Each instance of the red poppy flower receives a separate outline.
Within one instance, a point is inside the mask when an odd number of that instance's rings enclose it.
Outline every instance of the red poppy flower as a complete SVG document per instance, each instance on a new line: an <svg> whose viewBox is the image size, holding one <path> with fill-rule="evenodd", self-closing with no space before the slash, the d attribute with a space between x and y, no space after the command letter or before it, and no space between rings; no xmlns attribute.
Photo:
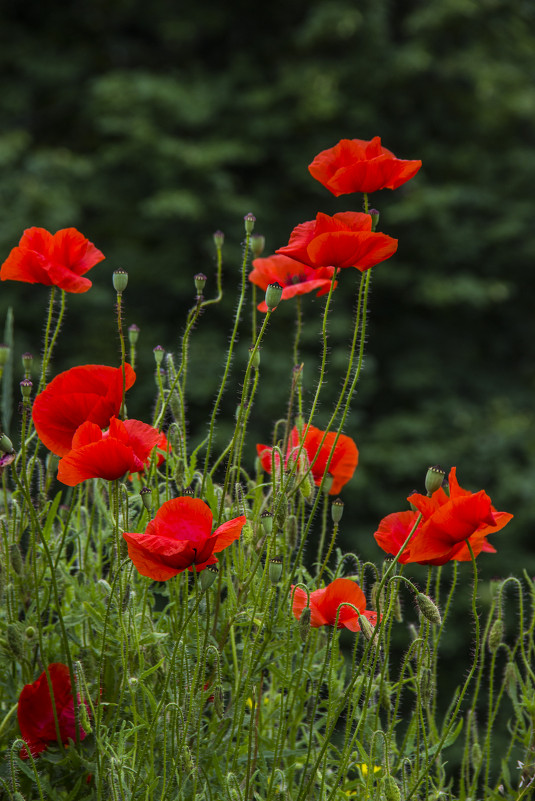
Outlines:
<svg viewBox="0 0 535 801"><path fill-rule="evenodd" d="M25 230L18 246L13 249L1 268L0 275L1 280L13 280L31 283L38 283L48 286L54 285L68 292L75 293L85 293L92 285L92 281L82 276L106 256L75 228L61 229L53 235L45 229L34 227Z"/></svg>
<svg viewBox="0 0 535 801"><path fill-rule="evenodd" d="M28 759L28 749L34 757L46 749L49 744L57 743L57 739L53 708L46 674L44 671L35 682L24 686L19 697L17 713L21 735L27 746L22 748L20 753L21 759ZM75 715L70 676L68 667L60 662L48 665L62 744L66 745L70 739L75 741ZM80 741L85 738L86 733L80 725L79 730Z"/></svg>
<svg viewBox="0 0 535 801"><path fill-rule="evenodd" d="M315 268L330 266L338 268L355 267L362 272L393 255L397 251L398 241L385 234L372 231L372 220L369 214L353 212L340 212L331 217L319 212L315 221L308 221L297 226L292 232L288 245L277 250L277 254L282 254Z"/></svg>
<svg viewBox="0 0 535 801"><path fill-rule="evenodd" d="M123 535L128 544L128 553L139 573L154 580L165 581L187 569L191 571L195 565L196 573L219 561L214 555L227 547L239 537L246 520L245 515L235 518L224 523L212 533L213 516L209 506L200 499L185 496L167 501L160 508L143 533L124 533Z"/></svg>
<svg viewBox="0 0 535 801"><path fill-rule="evenodd" d="M471 557L467 542L469 542L475 557L481 552L495 552L495 548L485 539L488 535L502 529L512 518L511 514L497 511L492 505L490 497L482 490L472 493L459 487L456 477L456 468L452 468L449 475L450 496L440 487L430 497L414 493L408 498L418 511L391 514L382 520L375 535L376 541L388 553L397 554L417 520L418 512L422 514L421 522L399 561L403 563L415 562L421 564L442 565L449 561L470 561Z"/></svg>
<svg viewBox="0 0 535 801"><path fill-rule="evenodd" d="M329 494L338 494L343 486L351 479L358 463L358 449L352 438L340 433L329 466L328 473L333 479ZM306 454L308 464L312 464L311 472L316 486L320 486L336 437L336 432L328 432L320 448L320 444L325 432L311 425L304 441L303 449ZM301 439L298 429L294 427L291 433L285 460L286 468L291 460L296 457L299 450ZM263 467L266 472L271 473L273 467L272 448L266 445L258 444L256 448Z"/></svg>
<svg viewBox="0 0 535 801"><path fill-rule="evenodd" d="M38 436L46 447L58 456L64 456L71 450L73 435L81 424L87 421L94 423L100 428L107 428L111 418L119 413L122 401L123 383L122 369L103 365L85 365L72 368L56 376L43 392L35 398L32 411L33 420ZM136 375L130 364L125 364L125 389L128 390L136 381Z"/></svg>
<svg viewBox="0 0 535 801"><path fill-rule="evenodd" d="M122 421L113 416L110 422L108 431L103 432L96 423L89 422L83 423L77 430L72 441L72 449L59 461L57 479L68 486L74 486L89 478L100 478L108 480L116 480L126 473L141 472L148 462L154 447L165 449L166 445L165 437L156 428L137 420Z"/></svg>
<svg viewBox="0 0 535 801"><path fill-rule="evenodd" d="M366 617L374 627L377 622L377 613L366 610L366 600L363 592L358 585L350 579L338 578L325 587L310 593L311 627L318 627L327 625L334 626L338 609L342 603L349 603L358 609L362 616ZM338 618L338 628L346 628L354 632L360 631L359 617L351 607L342 606ZM292 611L295 617L299 619L303 610L307 605L307 594L303 589L296 587L293 596Z"/></svg>
<svg viewBox="0 0 535 801"><path fill-rule="evenodd" d="M310 174L336 196L356 192L370 193L384 188L395 189L413 177L418 171L423 163L419 160L407 160L397 159L392 152L381 146L381 137L374 137L371 141L342 139L336 146L320 152L309 166Z"/></svg>
<svg viewBox="0 0 535 801"><path fill-rule="evenodd" d="M309 293L318 290L317 296L321 296L329 291L334 271L333 267L321 267L316 269L283 255L275 255L265 258L258 258L252 261L253 269L249 275L249 280L265 291L269 284L277 282L283 287L282 300L290 299L295 296ZM267 302L263 301L257 307L262 312L267 312Z"/></svg>

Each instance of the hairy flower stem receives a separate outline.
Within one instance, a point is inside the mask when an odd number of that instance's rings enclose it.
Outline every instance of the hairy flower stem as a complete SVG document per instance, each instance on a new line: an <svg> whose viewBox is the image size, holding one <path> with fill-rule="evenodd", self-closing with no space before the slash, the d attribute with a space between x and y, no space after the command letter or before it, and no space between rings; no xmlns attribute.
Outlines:
<svg viewBox="0 0 535 801"><path fill-rule="evenodd" d="M234 432L231 440L226 472L223 487L219 511L216 525L219 525L223 514L225 498L227 491L237 442L241 438L243 443L243 430L245 422L245 400L248 389L253 362L263 337L272 313L269 309L265 316L259 333L253 348L250 354L244 378L242 391L238 407L238 413ZM203 474L203 486L205 479Z"/></svg>
<svg viewBox="0 0 535 801"><path fill-rule="evenodd" d="M55 295L56 287L52 285L50 293L47 320L45 328L43 356L42 358L41 373L37 394L45 388L46 384L46 377L52 354L62 322L65 310L66 302L66 292L61 290L60 310L52 336L51 332L53 321L55 302Z"/></svg>
<svg viewBox="0 0 535 801"><path fill-rule="evenodd" d="M414 795L419 786L426 778L433 762L439 758L442 749L457 719L462 703L475 672L480 658L480 626L477 608L478 571L474 554L468 538L466 542L472 560L474 580L472 596L472 613L474 621L475 633L474 656L470 670L456 702L448 724L444 726L442 734L433 756L431 760L427 759L423 769L406 798L409 801Z"/></svg>
<svg viewBox="0 0 535 801"><path fill-rule="evenodd" d="M122 292L117 292L116 296L117 300L116 306L117 312L117 324L120 343L122 377L122 397L120 409L120 415L121 419L125 420L125 406L126 384L125 362L126 358L125 339L123 329L123 315Z"/></svg>
<svg viewBox="0 0 535 801"><path fill-rule="evenodd" d="M215 428L215 422L226 385L230 371L230 367L237 338L238 329L241 318L241 314L246 292L246 281L247 267L250 248L250 234L246 233L244 252L241 268L241 281L240 294L234 318L234 323L226 359L223 377L220 384L219 390L210 419L207 445L204 464L200 495L203 495L211 452Z"/></svg>

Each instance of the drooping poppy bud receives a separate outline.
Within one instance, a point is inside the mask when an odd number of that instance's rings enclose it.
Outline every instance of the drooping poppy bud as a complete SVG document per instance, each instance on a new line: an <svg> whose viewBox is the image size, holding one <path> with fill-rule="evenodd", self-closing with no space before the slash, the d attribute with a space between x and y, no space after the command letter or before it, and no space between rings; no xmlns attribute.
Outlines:
<svg viewBox="0 0 535 801"><path fill-rule="evenodd" d="M440 625L442 621L439 610L435 603L426 595L422 593L418 593L415 597L415 601L423 616L432 623L436 625Z"/></svg>

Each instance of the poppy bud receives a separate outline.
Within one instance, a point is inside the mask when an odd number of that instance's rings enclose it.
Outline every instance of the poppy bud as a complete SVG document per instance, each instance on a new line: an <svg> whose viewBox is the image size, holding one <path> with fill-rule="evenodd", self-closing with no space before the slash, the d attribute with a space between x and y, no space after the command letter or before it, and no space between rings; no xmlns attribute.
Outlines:
<svg viewBox="0 0 535 801"><path fill-rule="evenodd" d="M269 577L272 585L276 585L280 580L282 574L283 562L283 556L278 556L273 558L269 562Z"/></svg>
<svg viewBox="0 0 535 801"><path fill-rule="evenodd" d="M165 353L165 349L161 346L159 345L153 349L153 352L156 364L158 366L162 364L163 358Z"/></svg>
<svg viewBox="0 0 535 801"><path fill-rule="evenodd" d="M367 640L371 640L374 632L374 628L367 618L363 615L359 615L359 621L360 629L362 633Z"/></svg>
<svg viewBox="0 0 535 801"><path fill-rule="evenodd" d="M117 268L113 273L112 279L114 288L117 294L120 295L124 292L127 287L128 281L128 275L127 271L122 268Z"/></svg>
<svg viewBox="0 0 535 801"><path fill-rule="evenodd" d="M344 502L340 498L336 498L332 503L331 508L331 516L334 523L337 524L339 523L342 517L344 508Z"/></svg>
<svg viewBox="0 0 535 801"><path fill-rule="evenodd" d="M401 797L401 793L398 785L393 777L387 774L383 779L383 790L386 800L387 801L400 801Z"/></svg>
<svg viewBox="0 0 535 801"><path fill-rule="evenodd" d="M266 290L265 296L265 300L267 307L269 311L273 311L277 307L281 300L282 296L283 288L278 282L274 282L269 284Z"/></svg>
<svg viewBox="0 0 535 801"><path fill-rule="evenodd" d="M28 626L25 630L25 635L26 639L30 641L34 638L36 634L36 629L32 626Z"/></svg>
<svg viewBox="0 0 535 801"><path fill-rule="evenodd" d="M290 514L286 521L286 531L289 547L294 548L297 543L297 537L298 529L297 518L295 514Z"/></svg>
<svg viewBox="0 0 535 801"><path fill-rule="evenodd" d="M217 577L218 573L218 568L213 564L207 566L200 574L200 581L201 591L206 591L214 582Z"/></svg>
<svg viewBox="0 0 535 801"><path fill-rule="evenodd" d="M516 697L517 673L515 664L513 661L509 661L505 667L504 676L504 681L508 695L513 698Z"/></svg>
<svg viewBox="0 0 535 801"><path fill-rule="evenodd" d="M132 691L136 692L139 682L139 681L137 677L130 677L128 681L128 683Z"/></svg>
<svg viewBox="0 0 535 801"><path fill-rule="evenodd" d="M251 346L249 349L250 359L252 356L252 367L256 370L258 370L260 363L260 352L258 347L255 352L255 347Z"/></svg>
<svg viewBox="0 0 535 801"><path fill-rule="evenodd" d="M480 744L478 742L474 742L472 746L471 753L471 760L472 766L476 771L481 764L482 758L482 752Z"/></svg>
<svg viewBox="0 0 535 801"><path fill-rule="evenodd" d="M265 510L260 516L261 523L265 534L269 536L272 532L273 524L273 515L271 511Z"/></svg>
<svg viewBox="0 0 535 801"><path fill-rule="evenodd" d="M13 452L13 445L11 441L7 435L3 434L0 437L0 450L4 453L9 453Z"/></svg>
<svg viewBox="0 0 535 801"><path fill-rule="evenodd" d="M256 217L251 213L247 213L244 217L245 230L246 234L252 234L256 220Z"/></svg>
<svg viewBox="0 0 535 801"><path fill-rule="evenodd" d="M213 691L213 698L214 708L216 713L219 718L222 718L224 710L223 707L223 703L222 692L221 688L218 684Z"/></svg>
<svg viewBox="0 0 535 801"><path fill-rule="evenodd" d="M322 489L325 494L329 494L330 491L332 487L333 481L334 480L332 475L328 473L325 477L323 482Z"/></svg>
<svg viewBox="0 0 535 801"><path fill-rule="evenodd" d="M140 328L134 323L128 327L128 336L130 345L133 346L137 343L139 336Z"/></svg>
<svg viewBox="0 0 535 801"><path fill-rule="evenodd" d="M241 539L246 546L250 545L253 541L254 537L254 533L253 528L249 521L246 521L242 529L241 535Z"/></svg>
<svg viewBox="0 0 535 801"><path fill-rule="evenodd" d="M370 214L372 222L372 226L371 230L375 233L378 223L379 223L380 213L377 209L373 208L374 209L370 209L368 213Z"/></svg>
<svg viewBox="0 0 535 801"><path fill-rule="evenodd" d="M490 630L488 638L488 648L491 653L494 653L498 648L502 641L504 628L503 626L503 622L501 618L497 618L494 622Z"/></svg>
<svg viewBox="0 0 535 801"><path fill-rule="evenodd" d="M201 294L205 286L207 280L207 276L203 273L199 273L194 276L194 281L196 290L198 294Z"/></svg>
<svg viewBox="0 0 535 801"><path fill-rule="evenodd" d="M311 610L309 606L306 606L301 613L298 623L299 631L302 641L305 642L307 640L310 628L311 614Z"/></svg>
<svg viewBox="0 0 535 801"><path fill-rule="evenodd" d="M418 593L415 597L415 601L423 616L433 624L440 625L442 621L440 613L438 608L434 602L429 597L422 593Z"/></svg>
<svg viewBox="0 0 535 801"><path fill-rule="evenodd" d="M409 633L411 638L413 642L417 640L419 636L419 633L417 628L416 627L413 623L409 623L408 626Z"/></svg>
<svg viewBox="0 0 535 801"><path fill-rule="evenodd" d="M5 344L0 344L0 367L5 366L9 360L10 350L9 346Z"/></svg>
<svg viewBox="0 0 535 801"><path fill-rule="evenodd" d="M261 255L264 249L265 245L265 237L258 234L254 234L251 238L251 248L253 256L257 258Z"/></svg>
<svg viewBox="0 0 535 801"><path fill-rule="evenodd" d="M11 565L14 571L17 575L22 576L24 571L23 561L20 549L17 544L12 544L9 548L9 552Z"/></svg>
<svg viewBox="0 0 535 801"><path fill-rule="evenodd" d="M18 625L14 623L12 623L7 626L6 635L8 649L15 658L22 659L24 651L24 646L22 634Z"/></svg>
<svg viewBox="0 0 535 801"><path fill-rule="evenodd" d="M425 480L425 487L428 494L431 495L442 486L445 474L445 471L440 466L436 465L428 468Z"/></svg>
<svg viewBox="0 0 535 801"><path fill-rule="evenodd" d="M218 230L213 234L213 238L215 246L217 250L221 250L222 247L224 243L224 234L222 231Z"/></svg>
<svg viewBox="0 0 535 801"><path fill-rule="evenodd" d="M31 374L31 370L33 362L33 354L27 352L22 355L22 364L25 375L26 378L30 378Z"/></svg>
<svg viewBox="0 0 535 801"><path fill-rule="evenodd" d="M24 378L20 383L21 393L24 401L30 398L33 386L33 382L29 379Z"/></svg>

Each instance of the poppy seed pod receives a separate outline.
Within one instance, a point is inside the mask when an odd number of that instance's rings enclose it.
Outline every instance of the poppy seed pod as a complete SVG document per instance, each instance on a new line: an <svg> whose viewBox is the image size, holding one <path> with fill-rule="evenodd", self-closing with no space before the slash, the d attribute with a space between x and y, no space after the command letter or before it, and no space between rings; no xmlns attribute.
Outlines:
<svg viewBox="0 0 535 801"><path fill-rule="evenodd" d="M278 282L274 282L269 284L266 290L265 301L268 311L273 311L279 304L281 300L283 291L282 286Z"/></svg>
<svg viewBox="0 0 535 801"><path fill-rule="evenodd" d="M282 574L283 562L283 556L278 556L273 558L269 562L269 575L270 581L272 585L276 585L280 580Z"/></svg>
<svg viewBox="0 0 535 801"><path fill-rule="evenodd" d="M130 345L133 346L137 343L139 337L140 327L135 324L133 324L128 327L128 336Z"/></svg>
<svg viewBox="0 0 535 801"><path fill-rule="evenodd" d="M256 220L256 217L251 213L249 213L244 216L244 222L245 230L246 234L252 234Z"/></svg>
<svg viewBox="0 0 535 801"><path fill-rule="evenodd" d="M260 517L264 533L269 536L272 532L273 526L273 515L271 511L266 510L261 513Z"/></svg>
<svg viewBox="0 0 535 801"><path fill-rule="evenodd" d="M153 350L153 352L156 364L158 366L162 364L164 355L165 354L165 350L162 346L158 345Z"/></svg>
<svg viewBox="0 0 535 801"><path fill-rule="evenodd" d="M438 490L442 485L445 475L445 471L440 466L436 465L428 468L425 480L425 488L429 495Z"/></svg>
<svg viewBox="0 0 535 801"><path fill-rule="evenodd" d="M198 294L202 293L206 283L208 277L204 273L200 272L195 275L194 278L195 287Z"/></svg>
<svg viewBox="0 0 535 801"><path fill-rule="evenodd" d="M251 362L252 366L255 370L258 370L260 363L260 350L256 347L256 351L254 346L249 347L250 360L252 356Z"/></svg>
<svg viewBox="0 0 535 801"><path fill-rule="evenodd" d="M215 246L217 250L221 250L222 247L224 243L224 234L222 231L218 230L213 234L213 238Z"/></svg>
<svg viewBox="0 0 535 801"><path fill-rule="evenodd" d="M257 258L261 255L264 249L265 245L265 237L258 234L254 234L251 238L251 249L254 257Z"/></svg>
<svg viewBox="0 0 535 801"><path fill-rule="evenodd" d="M33 382L29 379L23 379L20 383L20 387L22 396L25 401L30 398L33 386Z"/></svg>
<svg viewBox="0 0 535 801"><path fill-rule="evenodd" d="M27 352L22 355L22 365L25 372L25 377L30 379L31 374L31 370L33 363L33 354Z"/></svg>
<svg viewBox="0 0 535 801"><path fill-rule="evenodd" d="M337 524L341 521L344 509L344 502L339 498L335 498L331 506L331 516L334 523Z"/></svg>
<svg viewBox="0 0 535 801"><path fill-rule="evenodd" d="M118 269L114 271L112 276L113 286L117 294L119 295L123 293L127 287L128 283L128 275L127 271L122 268L118 268Z"/></svg>
<svg viewBox="0 0 535 801"><path fill-rule="evenodd" d="M201 590L205 591L213 584L219 573L218 568L214 565L208 565L205 570L200 573L200 580Z"/></svg>
<svg viewBox="0 0 535 801"><path fill-rule="evenodd" d="M372 219L372 231L375 232L380 218L380 213L377 209L373 208L375 209L370 209L368 213L369 213Z"/></svg>

